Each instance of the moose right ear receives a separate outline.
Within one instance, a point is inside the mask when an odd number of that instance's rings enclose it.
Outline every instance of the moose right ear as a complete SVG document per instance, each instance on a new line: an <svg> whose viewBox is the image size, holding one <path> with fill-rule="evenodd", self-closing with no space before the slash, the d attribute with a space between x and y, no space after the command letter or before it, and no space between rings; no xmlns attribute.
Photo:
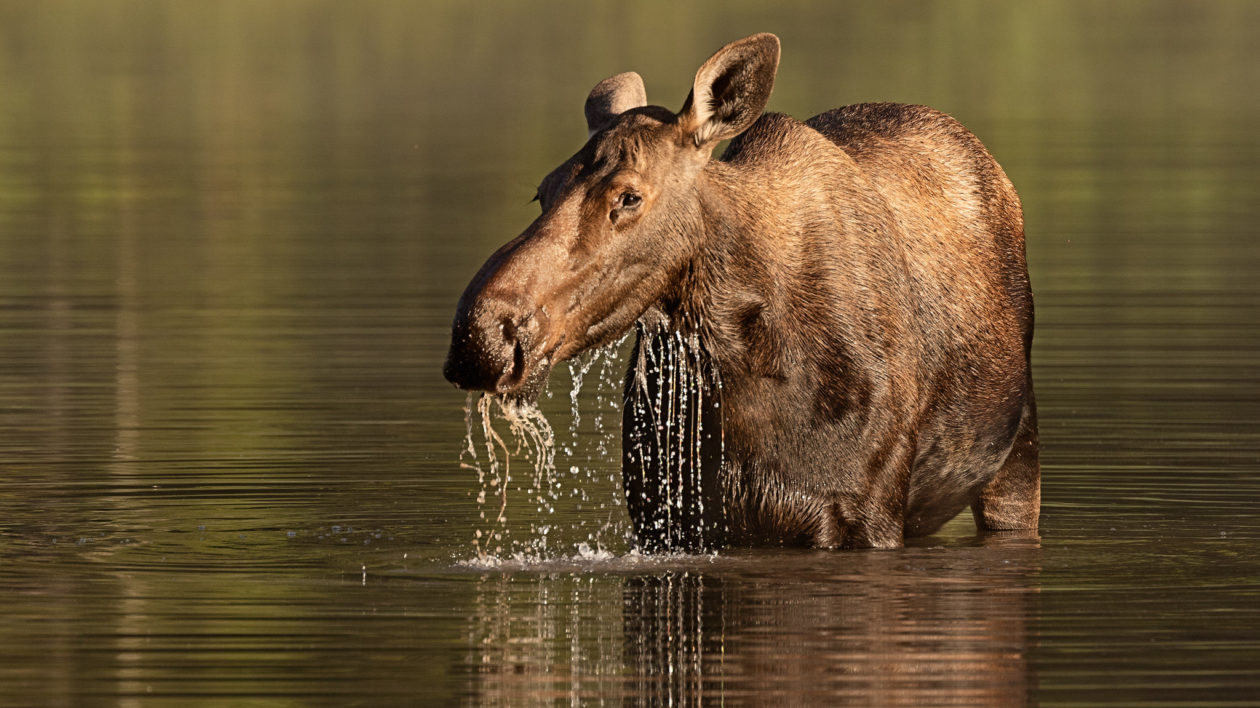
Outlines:
<svg viewBox="0 0 1260 708"><path fill-rule="evenodd" d="M611 123L617 116L626 111L646 105L646 94L642 78L635 72L625 72L603 80L594 87L586 100L584 108L588 126L588 138Z"/></svg>
<svg viewBox="0 0 1260 708"><path fill-rule="evenodd" d="M761 116L770 98L780 55L780 42L774 34L763 33L741 39L724 46L701 66L695 77L692 91L678 115L679 123L690 134L696 146L700 147L733 137L743 132Z"/></svg>

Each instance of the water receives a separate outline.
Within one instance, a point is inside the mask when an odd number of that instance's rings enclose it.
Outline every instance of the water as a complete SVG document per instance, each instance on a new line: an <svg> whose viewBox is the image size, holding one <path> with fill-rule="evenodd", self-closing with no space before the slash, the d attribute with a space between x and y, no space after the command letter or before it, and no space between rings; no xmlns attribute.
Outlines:
<svg viewBox="0 0 1260 708"><path fill-rule="evenodd" d="M1260 272L1257 6L1244 3L845 4L773 9L741 4L547 9L510 1L492 13L458 3L210 3L199 5L102 2L0 4L0 590L0 703L8 705L353 705L481 703L1251 705L1260 700ZM860 99L926 102L953 113L987 142L1024 197L1038 321L1034 363L1041 422L1044 498L1041 541L977 537L966 517L898 552L738 550L695 556L629 554L619 472L621 360L598 359L580 379L558 366L541 407L556 439L554 465L540 473L525 448L513 460L505 522L463 450L466 398L440 379L457 294L487 254L533 219L535 183L586 136L580 101L599 78L632 68L645 75L650 101L680 106L696 66L724 41L765 29L781 35L785 51L772 108L802 117ZM498 530L505 549L480 555L475 533Z"/></svg>

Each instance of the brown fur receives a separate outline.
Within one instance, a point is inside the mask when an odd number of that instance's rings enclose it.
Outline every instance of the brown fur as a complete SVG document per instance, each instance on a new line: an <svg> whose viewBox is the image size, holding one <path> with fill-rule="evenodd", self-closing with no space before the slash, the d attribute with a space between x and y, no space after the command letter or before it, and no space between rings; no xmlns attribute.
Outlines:
<svg viewBox="0 0 1260 708"><path fill-rule="evenodd" d="M582 150L545 179L538 190L544 214L485 264L460 301L446 373L458 385L527 398L535 396L554 363L611 340L639 322L640 336L628 382L623 438L626 493L640 544L649 549L706 547L726 543L789 543L831 547L895 547L908 535L930 533L970 503L981 530L1036 529L1039 502L1036 420L1028 358L1032 333L1032 303L1024 256L1022 212L1011 182L977 139L953 119L928 107L864 103L827 112L805 122L763 111L778 63L778 40L758 34L726 46L700 68L692 94L678 114L626 99L642 89L634 74L601 83L586 106L593 136ZM703 374L689 383L670 380L659 363L673 337ZM651 404L665 396L677 398L670 423L687 455L673 457ZM709 160L713 144L734 138L720 161Z"/></svg>

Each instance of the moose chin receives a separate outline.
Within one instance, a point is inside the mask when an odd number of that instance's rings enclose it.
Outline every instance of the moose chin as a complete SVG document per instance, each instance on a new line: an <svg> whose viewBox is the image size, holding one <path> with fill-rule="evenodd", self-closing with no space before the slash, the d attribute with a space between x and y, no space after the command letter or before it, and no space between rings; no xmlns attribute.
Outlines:
<svg viewBox="0 0 1260 708"><path fill-rule="evenodd" d="M579 151L544 178L537 190L542 215L487 260L459 300L444 376L459 387L529 401L536 399L554 365L637 330L623 408L623 481L638 546L647 551L708 549L731 544L893 548L910 536L930 534L969 505L979 530L1036 532L1040 506L1038 435L1030 365L1033 319L1020 200L1004 172L978 139L948 115L923 106L873 102L837 108L805 120L765 112L781 54L777 36L759 33L724 46L701 66L679 112L648 104L640 76L625 72L598 83L585 102L589 138ZM690 382L680 382L670 358L689 364ZM664 396L674 396L679 406L652 406ZM720 159L711 159L717 143L730 139Z"/></svg>

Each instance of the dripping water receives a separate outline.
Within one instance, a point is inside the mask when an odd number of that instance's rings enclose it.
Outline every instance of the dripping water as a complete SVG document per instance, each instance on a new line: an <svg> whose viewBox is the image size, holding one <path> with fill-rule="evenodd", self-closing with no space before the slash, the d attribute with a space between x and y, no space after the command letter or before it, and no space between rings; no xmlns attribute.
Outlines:
<svg viewBox="0 0 1260 708"><path fill-rule="evenodd" d="M478 564L498 565L504 561L551 561L571 552L574 558L602 558L637 544L649 550L668 552L705 550L714 525L712 518L713 462L719 466L724 455L718 398L720 383L696 336L665 329L648 330L640 326L630 390L624 388L625 358L621 353L625 339L570 360L569 423L554 429L541 408L485 394L470 394L465 405L466 434L460 457L461 466L476 473L479 521L472 540ZM626 455L654 474L623 481L620 457L623 407L637 428L627 436L631 449ZM633 529L624 501L629 494L635 509L650 508L650 529ZM566 411L549 409L548 415L562 419ZM580 519L557 525L553 518Z"/></svg>
<svg viewBox="0 0 1260 708"><path fill-rule="evenodd" d="M537 407L496 396L469 393L465 406L466 437L461 456L461 467L475 471L480 485L478 496L480 525L474 532L474 548L479 558L502 554L507 533L509 491L512 480L511 458L525 453L532 462L532 485L525 490L538 506L536 511L553 513L556 493L555 464L555 436L549 422ZM507 423L509 437L515 445L511 448L494 426L495 417ZM538 544L545 551L548 528L535 526L532 530L541 534ZM485 454L484 468L477 451L477 433L479 429Z"/></svg>
<svg viewBox="0 0 1260 708"><path fill-rule="evenodd" d="M715 545L726 528L719 491L721 470L725 454L720 405L720 381L716 369L708 362L698 336L667 328L654 329L641 328L634 381L631 397L633 428L628 434L630 467L625 480L628 499L641 523L636 530L641 546L664 552L708 550Z"/></svg>

